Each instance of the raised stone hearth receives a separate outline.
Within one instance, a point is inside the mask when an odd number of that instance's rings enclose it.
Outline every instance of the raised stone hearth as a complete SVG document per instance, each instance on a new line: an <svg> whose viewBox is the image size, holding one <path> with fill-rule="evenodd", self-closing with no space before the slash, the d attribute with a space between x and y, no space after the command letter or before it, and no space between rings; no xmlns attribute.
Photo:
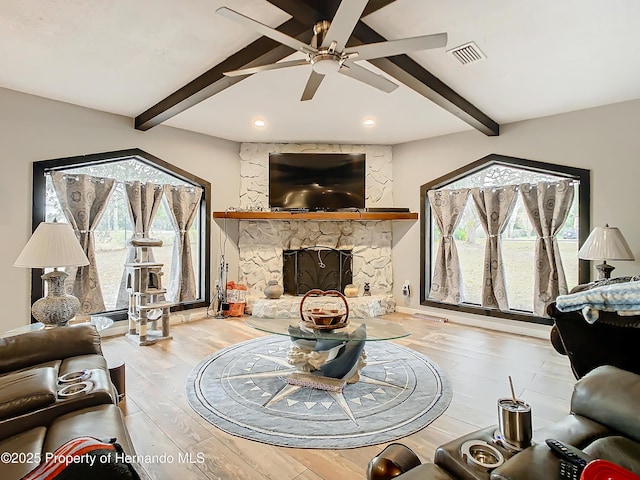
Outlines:
<svg viewBox="0 0 640 480"><path fill-rule="evenodd" d="M300 318L300 303L303 297L286 295L278 299L271 299L250 297L247 301L246 312L262 318ZM374 317L394 312L396 308L396 302L391 294L382 294L378 295L364 296L346 299L349 305L349 318L365 318ZM310 299L305 300L304 308L320 308L324 309L339 308L344 308L342 301L334 298L325 297Z"/></svg>

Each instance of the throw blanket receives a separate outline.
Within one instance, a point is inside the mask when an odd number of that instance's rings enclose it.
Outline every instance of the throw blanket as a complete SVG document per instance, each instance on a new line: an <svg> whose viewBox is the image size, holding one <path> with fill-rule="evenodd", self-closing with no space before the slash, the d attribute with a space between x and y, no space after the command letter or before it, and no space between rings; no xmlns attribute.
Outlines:
<svg viewBox="0 0 640 480"><path fill-rule="evenodd" d="M598 319L600 311L605 311L616 312L620 315L640 315L640 282L632 281L632 282L613 284L595 288L567 295L558 296L556 300L556 306L558 310L562 312L575 311L581 311L588 323L593 323Z"/></svg>

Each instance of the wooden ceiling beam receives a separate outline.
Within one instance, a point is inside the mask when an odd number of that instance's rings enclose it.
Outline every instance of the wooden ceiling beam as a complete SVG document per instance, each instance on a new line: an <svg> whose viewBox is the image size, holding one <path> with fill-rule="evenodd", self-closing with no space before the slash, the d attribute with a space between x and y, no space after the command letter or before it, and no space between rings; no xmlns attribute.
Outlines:
<svg viewBox="0 0 640 480"><path fill-rule="evenodd" d="M223 74L228 71L273 63L283 59L295 52L292 49L266 37L261 37L221 62L142 113L135 118L135 128L145 131L200 103L208 98L243 80L248 77L228 77ZM306 43L310 43L312 32L309 27L292 18L278 27L279 31Z"/></svg>
<svg viewBox="0 0 640 480"><path fill-rule="evenodd" d="M135 129L147 130L165 121L248 77L226 77L223 72L254 66L274 63L290 55L293 50L265 37L261 37L156 104L135 118ZM499 127L497 123L428 71L406 55L399 55L393 57L371 60L372 64L400 82L406 85L486 135L499 135ZM267 0L293 17L276 29L306 43L310 42L313 25L320 20L333 18L339 4L340 0ZM387 40L360 20L355 29L349 44L373 43ZM394 2L396 0L370 0L363 14L368 15Z"/></svg>
<svg viewBox="0 0 640 480"><path fill-rule="evenodd" d="M489 136L499 135L499 124L423 67L406 55L369 60L370 63L431 101L479 131ZM340 0L304 0L293 2L289 0L267 0L271 3L304 22L333 17ZM355 46L359 44L380 42L388 40L366 24L361 20L357 23L348 46ZM364 13L363 17L390 4L396 0L370 0Z"/></svg>
<svg viewBox="0 0 640 480"><path fill-rule="evenodd" d="M368 60L373 65L428 99L450 113L456 116L477 130L489 136L498 136L500 125L426 69L413 60L406 54L390 57ZM361 43L373 43L387 40L363 22L359 21L354 30L352 37Z"/></svg>

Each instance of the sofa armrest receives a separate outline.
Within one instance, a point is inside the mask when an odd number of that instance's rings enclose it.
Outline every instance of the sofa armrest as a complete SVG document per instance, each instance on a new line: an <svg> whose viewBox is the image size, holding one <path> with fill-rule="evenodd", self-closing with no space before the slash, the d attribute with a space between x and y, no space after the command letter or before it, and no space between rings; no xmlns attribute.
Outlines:
<svg viewBox="0 0 640 480"><path fill-rule="evenodd" d="M93 325L82 324L68 327L59 327L26 333L24 334L0 339L0 374L25 368L54 360L60 360L74 356L90 354L102 354L100 336Z"/></svg>
<svg viewBox="0 0 640 480"><path fill-rule="evenodd" d="M638 403L640 396L640 375L607 365L593 370L576 383L571 401L571 408L572 412L591 419L626 435L640 442L640 407Z"/></svg>
<svg viewBox="0 0 640 480"><path fill-rule="evenodd" d="M389 480L406 472L420 465L421 463L417 455L408 447L402 444L396 443L391 443L378 455L369 462L366 475L366 480Z"/></svg>

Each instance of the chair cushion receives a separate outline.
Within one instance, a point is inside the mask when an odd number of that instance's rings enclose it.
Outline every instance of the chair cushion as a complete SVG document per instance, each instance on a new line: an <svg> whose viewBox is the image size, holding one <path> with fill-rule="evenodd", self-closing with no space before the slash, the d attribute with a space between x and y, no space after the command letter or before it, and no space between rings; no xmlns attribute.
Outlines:
<svg viewBox="0 0 640 480"><path fill-rule="evenodd" d="M571 401L571 412L587 417L612 429L616 430L633 439L640 442L640 417L638 413L638 398L640 398L640 383L636 374L606 364L593 370L576 383Z"/></svg>
<svg viewBox="0 0 640 480"><path fill-rule="evenodd" d="M0 462L0 478L7 480L20 478L39 465L41 458L43 445L46 433L46 428L42 427L38 427L18 434L0 442L0 452L8 452L13 456L6 461Z"/></svg>
<svg viewBox="0 0 640 480"><path fill-rule="evenodd" d="M640 475L640 444L627 438L619 436L613 436L604 438L597 440L583 450L594 458L607 460L624 468L636 474Z"/></svg>
<svg viewBox="0 0 640 480"><path fill-rule="evenodd" d="M125 427L123 416L119 408L113 404L96 406L75 411L59 417L53 422L48 430L46 439L43 448L43 452L52 452L73 438L90 435L99 438L115 438L127 454L133 455L135 451Z"/></svg>
<svg viewBox="0 0 640 480"><path fill-rule="evenodd" d="M17 416L24 413L37 410L55 403L57 392L56 388L57 378L57 371L50 367L44 367L6 374L0 377L0 420Z"/></svg>
<svg viewBox="0 0 640 480"><path fill-rule="evenodd" d="M127 460L120 447L114 442L105 442L92 437L79 437L69 441L50 454L45 454L43 463L23 477L23 480L71 480L85 478L95 480L108 480L112 479L127 480L140 480L139 476L131 464Z"/></svg>

